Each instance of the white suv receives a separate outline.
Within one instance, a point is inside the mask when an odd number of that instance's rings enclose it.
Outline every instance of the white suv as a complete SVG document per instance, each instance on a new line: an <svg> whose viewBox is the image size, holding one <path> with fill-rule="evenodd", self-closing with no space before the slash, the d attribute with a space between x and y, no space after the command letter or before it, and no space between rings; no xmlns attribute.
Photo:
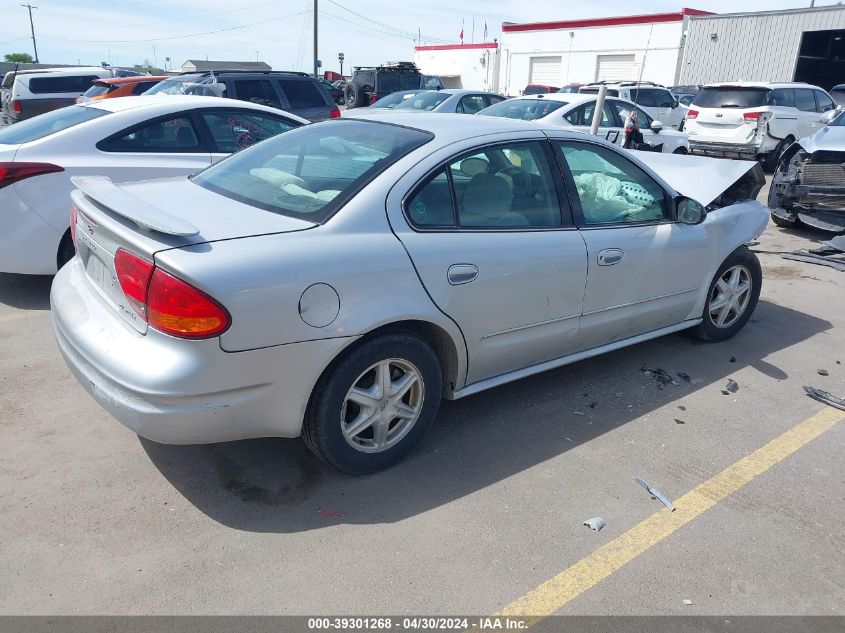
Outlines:
<svg viewBox="0 0 845 633"><path fill-rule="evenodd" d="M688 110L685 126L691 153L764 160L768 170L774 169L781 154L794 140L812 135L824 125L822 118L824 113L837 108L833 100L823 89L804 83L768 82L739 82L706 85L699 91Z"/></svg>
<svg viewBox="0 0 845 633"><path fill-rule="evenodd" d="M652 119L661 121L664 125L679 130L687 109L680 107L677 97L670 92L670 90L661 85L649 82L622 81L624 82L595 82L581 87L578 92L594 94L599 92L601 85L607 85L607 97L619 97L635 103L648 113Z"/></svg>

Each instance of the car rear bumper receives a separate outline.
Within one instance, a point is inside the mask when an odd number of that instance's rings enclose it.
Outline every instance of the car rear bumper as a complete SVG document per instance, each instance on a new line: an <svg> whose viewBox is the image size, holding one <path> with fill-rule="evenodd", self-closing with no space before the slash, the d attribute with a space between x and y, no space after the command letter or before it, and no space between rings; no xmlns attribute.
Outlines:
<svg viewBox="0 0 845 633"><path fill-rule="evenodd" d="M746 158L753 157L761 152L761 146L753 144L739 144L712 142L696 141L689 139L689 149L690 153L712 156L729 157L739 157Z"/></svg>
<svg viewBox="0 0 845 633"><path fill-rule="evenodd" d="M24 274L54 274L57 269L57 256L62 234L29 207L16 192L14 184L0 189L0 255L0 272Z"/></svg>
<svg viewBox="0 0 845 633"><path fill-rule="evenodd" d="M143 335L129 328L100 297L86 277L80 260L76 257L56 275L51 292L52 319L58 345L68 365L83 387L115 418L137 434L157 442L171 444L209 443L259 437L298 437L310 394L320 375L331 360L351 339L345 338L297 343L235 353L222 351L218 339L192 341L175 338L151 329Z"/></svg>

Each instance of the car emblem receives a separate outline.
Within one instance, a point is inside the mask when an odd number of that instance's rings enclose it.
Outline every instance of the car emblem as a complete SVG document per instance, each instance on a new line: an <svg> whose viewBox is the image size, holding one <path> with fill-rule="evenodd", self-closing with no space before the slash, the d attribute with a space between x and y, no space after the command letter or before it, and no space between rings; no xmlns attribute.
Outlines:
<svg viewBox="0 0 845 633"><path fill-rule="evenodd" d="M716 113L715 115L716 117L720 118L724 115L721 113Z"/></svg>
<svg viewBox="0 0 845 633"><path fill-rule="evenodd" d="M93 224L87 223L86 222L87 228L87 232L88 230L89 235L93 236L94 232L94 228Z"/></svg>

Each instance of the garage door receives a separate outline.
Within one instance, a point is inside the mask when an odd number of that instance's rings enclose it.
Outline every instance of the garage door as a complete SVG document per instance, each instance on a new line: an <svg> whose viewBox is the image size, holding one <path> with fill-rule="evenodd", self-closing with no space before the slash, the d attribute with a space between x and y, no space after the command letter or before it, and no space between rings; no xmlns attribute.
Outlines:
<svg viewBox="0 0 845 633"><path fill-rule="evenodd" d="M634 54L626 54L624 55L599 55L597 58L596 81L637 80L637 67Z"/></svg>
<svg viewBox="0 0 845 633"><path fill-rule="evenodd" d="M530 57L530 84L535 84L553 86L559 86L561 79L561 56L546 56L542 57Z"/></svg>

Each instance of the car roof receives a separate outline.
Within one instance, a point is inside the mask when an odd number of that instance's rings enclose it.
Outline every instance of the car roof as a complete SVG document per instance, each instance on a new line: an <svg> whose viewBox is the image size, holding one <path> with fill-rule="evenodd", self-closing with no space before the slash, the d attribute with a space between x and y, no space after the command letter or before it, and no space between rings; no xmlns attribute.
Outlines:
<svg viewBox="0 0 845 633"><path fill-rule="evenodd" d="M703 88L724 87L773 88L777 87L786 88L796 87L805 88L817 88L817 86L812 85L802 82L776 82L754 81L736 81L732 82L720 82L705 84Z"/></svg>
<svg viewBox="0 0 845 633"><path fill-rule="evenodd" d="M141 75L139 76L108 78L100 79L93 82L98 84L117 85L151 81L161 81L168 78L167 76L155 76Z"/></svg>
<svg viewBox="0 0 845 633"><path fill-rule="evenodd" d="M234 107L258 110L286 116L307 124L308 121L289 112L256 103L220 97L185 95L140 95L129 98L96 100L86 103L83 107L90 107L112 112L120 112L132 109L147 108L160 108L165 115L168 111L189 110L193 108L207 107L228 108Z"/></svg>
<svg viewBox="0 0 845 633"><path fill-rule="evenodd" d="M596 99L596 93L555 93L552 93L536 95L524 95L520 97L516 97L509 100L542 100L561 101L567 103L577 103Z"/></svg>
<svg viewBox="0 0 845 633"><path fill-rule="evenodd" d="M91 66L93 67L63 67L57 68L35 69L30 72L28 71L19 71L17 75L24 75L45 74L62 76L69 75L87 75L92 73L103 72L111 73L110 69L103 67Z"/></svg>

